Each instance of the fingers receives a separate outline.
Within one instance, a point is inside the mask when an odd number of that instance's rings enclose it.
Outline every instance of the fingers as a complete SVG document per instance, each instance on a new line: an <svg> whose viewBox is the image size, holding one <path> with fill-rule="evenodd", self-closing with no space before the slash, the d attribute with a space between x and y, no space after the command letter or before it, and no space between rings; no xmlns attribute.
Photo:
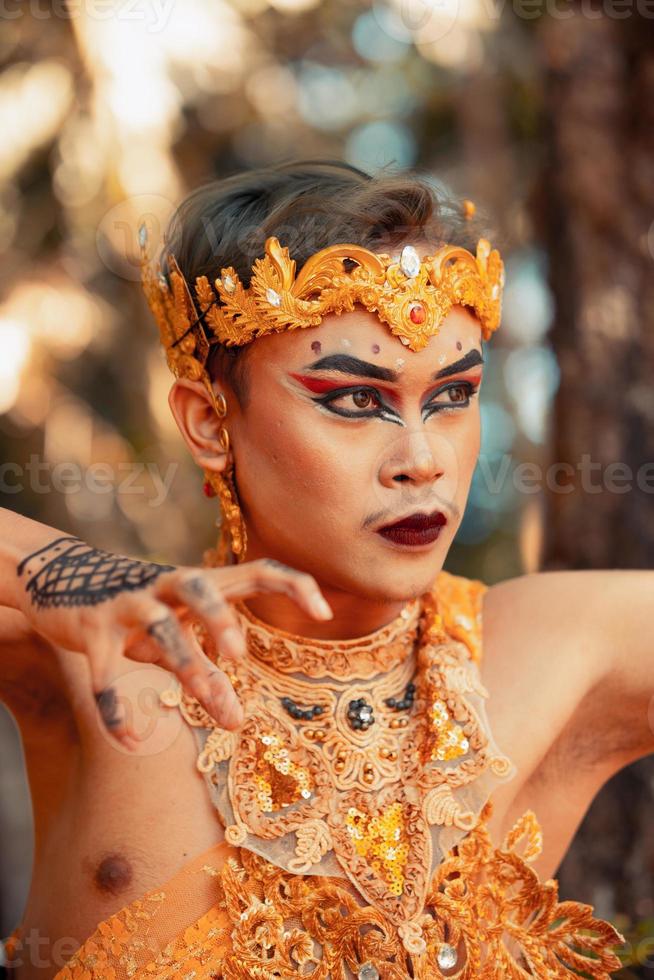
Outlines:
<svg viewBox="0 0 654 980"><path fill-rule="evenodd" d="M88 660L91 670L93 693L101 722L109 735L125 748L132 752L138 745L130 725L125 703L119 698L115 684L116 672L121 643L116 634L105 635L99 636L93 641Z"/></svg>
<svg viewBox="0 0 654 980"><path fill-rule="evenodd" d="M295 601L299 607L313 618L321 620L332 619L334 614L322 593L315 578L310 574L296 570L274 559L264 558L223 569L212 570L209 574L218 575L226 573L221 579L221 591L226 598L244 598L263 593L279 593L287 595Z"/></svg>
<svg viewBox="0 0 654 980"><path fill-rule="evenodd" d="M202 706L222 728L235 728L242 722L242 709L227 677L220 671L220 677L216 678L217 669L199 647L191 631L191 626L183 627L174 611L163 603L152 600L137 603L131 614L141 621L133 624L142 627L147 637L156 644L161 653L158 662L164 667L174 673L184 688L198 700Z"/></svg>
<svg viewBox="0 0 654 980"><path fill-rule="evenodd" d="M182 602L202 619L212 635L221 653L228 657L240 658L245 654L246 646L244 637L235 613L216 582L199 569L179 573L168 578L156 591L157 597L166 600Z"/></svg>
<svg viewBox="0 0 654 980"><path fill-rule="evenodd" d="M314 577L285 565L273 559L261 559L240 565L207 570L193 568L179 570L161 577L155 589L155 595L164 602L183 603L203 620L221 653L228 657L240 658L245 654L246 644L239 621L228 599L242 598L263 593L278 593L290 596L310 617L323 620L333 618L333 614L322 594Z"/></svg>

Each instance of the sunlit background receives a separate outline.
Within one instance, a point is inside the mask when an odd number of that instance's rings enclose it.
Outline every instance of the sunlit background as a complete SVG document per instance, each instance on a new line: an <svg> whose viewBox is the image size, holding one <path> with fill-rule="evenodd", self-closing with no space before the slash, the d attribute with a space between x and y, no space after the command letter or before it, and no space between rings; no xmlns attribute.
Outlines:
<svg viewBox="0 0 654 980"><path fill-rule="evenodd" d="M525 460L545 466L551 457L552 405L561 377L550 331L555 313L547 254L539 228L548 127L545 76L565 53L553 42L546 19L520 17L514 5L493 0L326 2L303 0L171 0L111 5L88 2L71 5L26 4L3 16L0 40L0 433L3 505L112 551L156 560L195 563L215 538L215 502L202 497L202 475L186 453L166 401L171 379L138 283L136 230L142 219L161 229L176 202L200 182L238 170L300 156L337 157L366 169L419 167L445 189L472 199L488 217L490 238L501 246L507 273L502 326L486 349L482 452L464 521L447 562L449 570L493 582L542 567L545 504L542 492L519 492L511 475ZM0 936L16 925L26 893L31 855L27 795L20 770L2 763ZM652 898L637 894L627 909L614 881L598 880L577 852L561 882L575 896L595 903L599 914L653 915ZM17 746L9 716L3 714L1 732L12 760ZM90 472L105 477L102 491L78 476Z"/></svg>

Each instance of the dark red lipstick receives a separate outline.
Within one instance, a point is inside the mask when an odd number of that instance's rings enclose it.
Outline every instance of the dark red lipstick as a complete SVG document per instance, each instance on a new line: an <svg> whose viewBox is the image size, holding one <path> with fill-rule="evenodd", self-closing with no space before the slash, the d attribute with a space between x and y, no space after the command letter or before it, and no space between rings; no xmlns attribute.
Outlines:
<svg viewBox="0 0 654 980"><path fill-rule="evenodd" d="M385 525L377 529L377 533L386 539L399 545L412 547L431 543L437 539L441 529L447 522L447 516L438 510L430 514L426 514L421 512L413 514L392 524Z"/></svg>

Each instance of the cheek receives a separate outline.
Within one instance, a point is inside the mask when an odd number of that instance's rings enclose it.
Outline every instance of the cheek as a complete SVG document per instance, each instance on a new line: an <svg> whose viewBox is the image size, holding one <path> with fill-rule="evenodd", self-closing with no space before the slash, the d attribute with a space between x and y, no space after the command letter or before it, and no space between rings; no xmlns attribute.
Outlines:
<svg viewBox="0 0 654 980"><path fill-rule="evenodd" d="M357 482L356 473L362 462L359 454L348 451L341 432L326 432L313 410L299 411L296 405L292 411L279 410L258 418L255 424L248 424L242 446L243 465L239 467L251 501L264 500L264 506L269 507L270 495L274 495L282 509L286 502L298 514L307 507L307 498L315 504L337 510L341 507L346 508L346 498L356 493Z"/></svg>

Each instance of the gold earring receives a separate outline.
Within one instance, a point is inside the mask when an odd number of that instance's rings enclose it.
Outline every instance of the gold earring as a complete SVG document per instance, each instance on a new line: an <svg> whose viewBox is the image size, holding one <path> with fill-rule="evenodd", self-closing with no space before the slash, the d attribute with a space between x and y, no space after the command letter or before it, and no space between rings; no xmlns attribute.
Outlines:
<svg viewBox="0 0 654 980"><path fill-rule="evenodd" d="M236 490L232 466L223 473L218 473L205 469L204 493L208 496L219 496L221 516L217 523L220 531L217 547L206 551L204 557L205 564L218 565L234 564L243 560L247 543L246 529ZM227 411L226 399L221 391L217 396L209 386L215 410L219 418L225 418ZM218 437L221 448L227 455L230 448L230 440L228 431L225 426L221 426Z"/></svg>

